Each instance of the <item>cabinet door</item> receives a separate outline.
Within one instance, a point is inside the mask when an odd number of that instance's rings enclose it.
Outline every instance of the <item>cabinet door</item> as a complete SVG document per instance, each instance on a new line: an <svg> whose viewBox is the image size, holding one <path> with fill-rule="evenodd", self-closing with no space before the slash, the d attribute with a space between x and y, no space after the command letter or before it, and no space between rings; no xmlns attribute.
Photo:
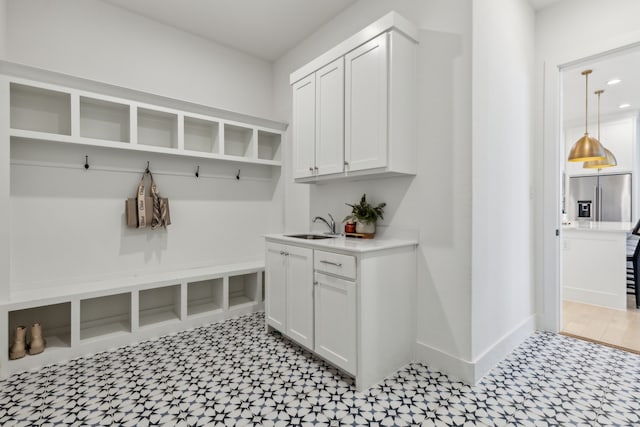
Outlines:
<svg viewBox="0 0 640 427"><path fill-rule="evenodd" d="M287 322L286 325L286 333L290 338L309 349L313 349L313 266L312 249L289 246L287 250L287 287L286 292L287 296L286 309Z"/></svg>
<svg viewBox="0 0 640 427"><path fill-rule="evenodd" d="M316 94L315 74L313 74L297 82L293 86L293 145L294 165L293 172L294 178L308 177L314 175L315 159L315 132L316 104L315 100Z"/></svg>
<svg viewBox="0 0 640 427"><path fill-rule="evenodd" d="M352 374L356 375L356 286L353 282L326 275L319 273L315 273L315 305L315 352L341 368Z"/></svg>
<svg viewBox="0 0 640 427"><path fill-rule="evenodd" d="M286 265L287 257L285 256L286 250L285 246L271 243L267 243L266 248L265 279L265 311L267 324L275 328L284 333L286 325Z"/></svg>
<svg viewBox="0 0 640 427"><path fill-rule="evenodd" d="M345 55L345 152L346 170L351 171L382 167L387 166L388 146L387 127L388 119L388 75L387 68L388 58L387 39L388 35L385 33Z"/></svg>
<svg viewBox="0 0 640 427"><path fill-rule="evenodd" d="M344 168L344 59L340 58L316 72L316 139L315 158L318 175L323 175L343 172Z"/></svg>

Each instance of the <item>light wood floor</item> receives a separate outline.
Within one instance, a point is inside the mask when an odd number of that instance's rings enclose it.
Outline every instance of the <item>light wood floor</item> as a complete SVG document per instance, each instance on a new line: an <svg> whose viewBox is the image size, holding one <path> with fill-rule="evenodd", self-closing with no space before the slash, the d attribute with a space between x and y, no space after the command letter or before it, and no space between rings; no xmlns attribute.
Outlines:
<svg viewBox="0 0 640 427"><path fill-rule="evenodd" d="M633 296L628 296L628 311L617 310L569 301L563 301L563 324L562 333L580 338L598 342L640 353L640 310L635 309L635 300Z"/></svg>

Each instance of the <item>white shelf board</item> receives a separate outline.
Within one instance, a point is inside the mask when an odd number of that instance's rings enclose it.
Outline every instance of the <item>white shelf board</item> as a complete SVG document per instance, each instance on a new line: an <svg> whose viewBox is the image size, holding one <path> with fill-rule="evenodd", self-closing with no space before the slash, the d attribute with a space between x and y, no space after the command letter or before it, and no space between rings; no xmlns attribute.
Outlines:
<svg viewBox="0 0 640 427"><path fill-rule="evenodd" d="M95 326L84 328L81 325L80 338L82 343L95 339L103 339L124 334L128 334L131 333L130 328L130 323L128 319L116 320L110 319L109 321L101 324L96 324Z"/></svg>
<svg viewBox="0 0 640 427"><path fill-rule="evenodd" d="M269 160L213 153L209 153L187 150L182 150L175 148L168 148L150 145L126 143L118 141L109 141L105 140L64 135L17 129L10 129L9 133L10 137L25 141L32 140L61 142L71 144L128 150L165 154L169 155L227 161L246 164L253 164L279 167L282 165L282 161Z"/></svg>
<svg viewBox="0 0 640 427"><path fill-rule="evenodd" d="M89 281L72 284L65 284L53 282L44 283L41 288L18 291L13 290L8 301L0 301L0 306L8 306L15 310L22 305L26 307L44 305L47 301L81 295L85 298L111 293L128 292L142 287L149 288L148 284L154 284L158 287L162 285L173 285L177 282L184 281L193 282L231 275L255 272L263 270L265 265L264 260L254 260L215 266L201 267L148 274L115 278L104 280Z"/></svg>
<svg viewBox="0 0 640 427"><path fill-rule="evenodd" d="M240 305L249 304L256 304L257 302L244 295L239 295L241 296L231 296L229 299L229 307L235 307Z"/></svg>
<svg viewBox="0 0 640 427"><path fill-rule="evenodd" d="M189 303L188 310L188 317L195 316L205 314L211 314L222 311L222 307L214 302L210 299L206 299L202 300L199 300Z"/></svg>
<svg viewBox="0 0 640 427"><path fill-rule="evenodd" d="M142 327L153 326L157 324L166 322L175 321L180 321L179 315L175 313L173 304L172 306L159 307L151 309L143 310L139 311L139 326Z"/></svg>
<svg viewBox="0 0 640 427"><path fill-rule="evenodd" d="M0 60L0 73L10 77L11 81L25 85L60 91L73 91L82 96L97 98L113 102L130 102L143 103L157 108L168 107L172 109L182 111L191 116L203 118L238 122L247 125L285 132L289 124L264 118L222 109L185 100L177 99L87 79L8 61Z"/></svg>

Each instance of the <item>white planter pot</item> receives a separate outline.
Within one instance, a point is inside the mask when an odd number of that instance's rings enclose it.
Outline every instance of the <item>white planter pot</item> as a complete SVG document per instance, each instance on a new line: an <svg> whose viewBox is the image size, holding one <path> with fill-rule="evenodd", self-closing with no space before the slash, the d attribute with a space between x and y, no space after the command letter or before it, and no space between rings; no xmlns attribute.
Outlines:
<svg viewBox="0 0 640 427"><path fill-rule="evenodd" d="M356 224L356 233L364 233L371 234L375 233L376 226L375 222L368 223L364 223L357 221Z"/></svg>

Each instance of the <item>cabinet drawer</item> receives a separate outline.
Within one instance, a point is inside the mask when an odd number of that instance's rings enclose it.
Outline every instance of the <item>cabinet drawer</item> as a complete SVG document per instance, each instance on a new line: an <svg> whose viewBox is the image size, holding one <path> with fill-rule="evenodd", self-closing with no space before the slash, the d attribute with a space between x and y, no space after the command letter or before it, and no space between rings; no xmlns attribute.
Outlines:
<svg viewBox="0 0 640 427"><path fill-rule="evenodd" d="M351 279L356 279L356 262L354 256L339 254L316 250L314 252L314 269L317 271L329 273Z"/></svg>

